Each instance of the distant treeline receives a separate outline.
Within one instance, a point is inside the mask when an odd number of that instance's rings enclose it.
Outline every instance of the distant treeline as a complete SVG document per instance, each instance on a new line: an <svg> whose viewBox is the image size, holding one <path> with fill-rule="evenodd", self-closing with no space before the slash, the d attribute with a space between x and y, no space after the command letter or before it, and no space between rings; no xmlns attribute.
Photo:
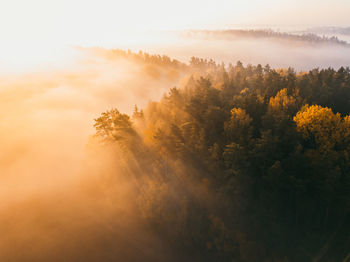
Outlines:
<svg viewBox="0 0 350 262"><path fill-rule="evenodd" d="M146 64L150 64L165 67L171 67L175 69L184 69L186 70L188 66L186 64L179 61L175 59L171 59L171 58L165 55L160 55L150 54L146 52L139 51L138 53L133 52L130 50L125 51L121 49L110 49L112 50L96 47L92 48L87 48L89 49L82 48L82 50L86 50L91 51L96 54L107 59L112 60L123 58L133 62L141 62Z"/></svg>
<svg viewBox="0 0 350 262"><path fill-rule="evenodd" d="M174 251L174 261L284 261L348 261L350 254L350 68L315 70L304 73L297 73L292 69L273 69L268 66L244 66L239 62L235 65L217 64L213 61L193 58L185 67L190 76L183 80L179 88L174 87L158 102L151 102L142 110L136 107L132 116L121 113L116 109L105 112L95 120L96 138L102 147L116 147L120 149L115 157L124 160L125 165L115 172L129 172L131 177L136 179L139 190L135 196L139 204L139 214L149 225ZM140 53L132 55L136 59L152 60L176 66L180 65L167 58ZM226 31L222 34L240 33L246 35L293 37L285 34L255 31ZM131 55L127 52L113 51L120 55Z"/></svg>
<svg viewBox="0 0 350 262"><path fill-rule="evenodd" d="M305 31L307 32L319 34L335 34L346 35L350 35L350 27L316 27L314 28L310 28Z"/></svg>
<svg viewBox="0 0 350 262"><path fill-rule="evenodd" d="M341 40L334 36L330 37L322 36L322 37L312 33L295 34L283 32L279 32L271 30L245 30L234 29L230 30L195 30L187 31L183 34L188 37L212 37L216 39L221 38L225 39L246 38L267 38L272 39L287 40L293 42L301 42L313 44L333 44L345 46L347 47L350 46L346 41Z"/></svg>

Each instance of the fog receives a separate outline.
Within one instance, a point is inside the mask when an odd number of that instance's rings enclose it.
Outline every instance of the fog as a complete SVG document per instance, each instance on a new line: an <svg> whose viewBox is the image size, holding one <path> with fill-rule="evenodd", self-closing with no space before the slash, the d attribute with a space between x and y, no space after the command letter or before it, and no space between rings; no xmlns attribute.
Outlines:
<svg viewBox="0 0 350 262"><path fill-rule="evenodd" d="M116 57L109 51L99 48L73 48L74 55L59 66L36 69L25 72L2 72L0 78L0 211L0 261L116 261L141 261L168 261L171 254L162 241L149 231L135 215L135 183L128 172L118 172L121 159L109 159L109 152L100 152L90 155L88 145L89 138L94 132L93 121L102 112L115 107L122 112L131 113L135 104L142 108L151 100L157 100L173 86L177 86L186 73L181 71L169 74L168 69ZM164 54L186 62L193 56L234 64L239 60L246 64L269 64L273 67L292 67L300 71L318 67L322 68L346 66L350 65L350 48L331 45L315 45L270 39L220 39L187 37L176 32L171 32L157 38L158 44L151 40L141 44L136 39L133 43L121 44L115 47L128 48L134 51L142 50L157 54Z"/></svg>
<svg viewBox="0 0 350 262"><path fill-rule="evenodd" d="M231 36L229 37L219 37L215 35L211 36L200 31L196 34L188 33L192 31L177 31L179 32L153 33L159 40L163 40L161 44L153 43L149 43L142 46L137 43L131 43L128 47L135 51L141 49L153 53L163 53L180 60L186 62L193 56L202 58L213 59L218 62L231 63L235 63L239 60L246 64L260 64L264 65L268 64L274 68L284 68L292 67L299 71L306 71L315 68L328 68L330 67L337 68L350 65L350 47L333 44L312 43L305 41L293 41L285 39L273 38L248 38ZM335 36L333 35L326 35L329 37ZM344 40L348 39L338 38Z"/></svg>
<svg viewBox="0 0 350 262"><path fill-rule="evenodd" d="M133 183L117 172L116 161L108 161L99 154L89 157L87 146L90 136L94 133L93 120L103 111L116 107L123 112L131 113L135 104L143 108L150 99L158 100L169 86L177 85L178 77L167 78L166 70L119 58L111 58L108 51L97 49L77 49L79 59L70 62L70 66L66 69L44 70L40 72L3 74L0 79L0 103L1 107L0 138L1 151L0 172L0 232L0 261L111 261L117 257L123 257L123 261L138 261L141 256L152 261L161 256L161 243L142 231L142 226L133 213ZM113 188L108 186L108 173L114 172Z"/></svg>

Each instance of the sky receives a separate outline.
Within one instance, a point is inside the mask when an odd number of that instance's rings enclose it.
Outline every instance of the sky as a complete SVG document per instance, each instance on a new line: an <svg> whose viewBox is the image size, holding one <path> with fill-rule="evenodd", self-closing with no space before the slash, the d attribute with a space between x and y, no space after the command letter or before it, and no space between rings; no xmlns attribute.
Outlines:
<svg viewBox="0 0 350 262"><path fill-rule="evenodd" d="M25 63L26 55L31 62L35 56L38 61L42 57L46 57L55 53L59 54L59 49L69 45L94 46L112 46L124 41L136 39L145 32L161 30L208 29L226 28L244 26L259 26L263 27L276 26L350 26L350 0L242 0L238 1L234 0L179 0L175 1L157 0L113 0L0 0L0 59L14 63L20 57Z"/></svg>

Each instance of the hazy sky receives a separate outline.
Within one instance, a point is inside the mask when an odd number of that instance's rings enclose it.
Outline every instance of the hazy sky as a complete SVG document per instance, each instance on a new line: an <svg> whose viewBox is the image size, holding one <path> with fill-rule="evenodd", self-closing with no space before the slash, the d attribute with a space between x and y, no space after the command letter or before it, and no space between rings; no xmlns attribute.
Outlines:
<svg viewBox="0 0 350 262"><path fill-rule="evenodd" d="M19 57L24 61L26 56L46 56L49 52L52 56L52 48L67 45L105 45L118 43L123 40L137 36L140 31L155 30L182 29L227 28L242 25L261 25L261 27L276 26L300 26L335 25L350 26L350 0L244 0L239 1L233 0L178 0L174 1L160 0L24 0L0 0L0 59L10 58L15 62Z"/></svg>
<svg viewBox="0 0 350 262"><path fill-rule="evenodd" d="M23 40L27 39L56 40L72 42L79 41L84 41L100 37L105 38L112 37L114 32L137 30L144 30L227 27L234 24L289 25L350 25L350 0L244 0L239 1L231 0L179 0L175 1L157 0L75 0L0 0L0 30L2 39Z"/></svg>

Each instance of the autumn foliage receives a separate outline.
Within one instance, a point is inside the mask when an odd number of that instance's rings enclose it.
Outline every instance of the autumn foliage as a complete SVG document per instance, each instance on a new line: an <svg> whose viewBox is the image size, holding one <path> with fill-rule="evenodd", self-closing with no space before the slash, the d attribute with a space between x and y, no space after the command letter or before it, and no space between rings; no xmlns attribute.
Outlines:
<svg viewBox="0 0 350 262"><path fill-rule="evenodd" d="M151 102L142 112L136 108L132 118L114 109L104 113L96 121L96 137L117 147L122 143L125 150L125 166L136 164L139 168L136 175L140 191L137 196L140 214L155 232L162 236L167 243L190 261L341 261L348 255L350 244L349 236L350 232L350 73L349 68L319 70L315 69L307 73L297 73L292 69L275 70L268 66L218 65L214 62L193 58L187 69L190 75L179 88L173 88L158 102Z"/></svg>

